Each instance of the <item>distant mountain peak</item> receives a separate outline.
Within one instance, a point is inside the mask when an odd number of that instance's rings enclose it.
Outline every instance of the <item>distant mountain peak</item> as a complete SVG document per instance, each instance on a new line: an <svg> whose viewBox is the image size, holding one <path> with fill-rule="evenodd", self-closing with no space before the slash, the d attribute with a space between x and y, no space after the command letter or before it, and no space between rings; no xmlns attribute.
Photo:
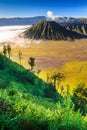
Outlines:
<svg viewBox="0 0 87 130"><path fill-rule="evenodd" d="M87 35L87 18L79 18L74 21L72 21L65 23L61 23L59 24L69 30L77 32L81 34L83 34Z"/></svg>
<svg viewBox="0 0 87 130"><path fill-rule="evenodd" d="M38 39L49 40L65 40L72 39L72 40L81 38L85 38L87 36L82 35L72 31L68 30L67 30L63 27L54 21L41 21L35 24L35 25L28 29L24 32L24 37L26 38L40 40Z"/></svg>

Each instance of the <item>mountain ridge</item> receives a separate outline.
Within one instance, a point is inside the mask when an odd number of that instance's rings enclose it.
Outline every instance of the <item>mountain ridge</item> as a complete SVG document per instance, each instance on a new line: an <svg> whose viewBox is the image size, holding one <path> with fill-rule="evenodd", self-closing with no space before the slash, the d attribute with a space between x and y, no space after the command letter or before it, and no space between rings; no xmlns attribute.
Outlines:
<svg viewBox="0 0 87 130"><path fill-rule="evenodd" d="M79 18L74 21L69 22L65 23L60 22L62 23L59 24L69 30L77 32L81 34L87 34L87 18Z"/></svg>
<svg viewBox="0 0 87 130"><path fill-rule="evenodd" d="M71 40L83 38L87 38L87 36L80 34L76 32L74 32L70 30L68 30L64 27L54 21L41 21L37 23L30 28L26 30L23 34L24 38L34 39L38 40L42 39L43 40Z"/></svg>
<svg viewBox="0 0 87 130"><path fill-rule="evenodd" d="M45 16L36 16L34 17L19 17L5 18L0 18L0 26L6 26L19 25L30 25L28 24L32 25L42 20L53 20L51 19ZM59 23L62 22L62 23L65 22L75 21L77 18L71 17L58 17L55 19L54 20L55 21Z"/></svg>
<svg viewBox="0 0 87 130"><path fill-rule="evenodd" d="M7 18L0 18L0 26L8 26L21 25L31 25L36 23L41 20L46 20L46 17L44 16L37 16L35 17L27 17L23 18L21 17Z"/></svg>

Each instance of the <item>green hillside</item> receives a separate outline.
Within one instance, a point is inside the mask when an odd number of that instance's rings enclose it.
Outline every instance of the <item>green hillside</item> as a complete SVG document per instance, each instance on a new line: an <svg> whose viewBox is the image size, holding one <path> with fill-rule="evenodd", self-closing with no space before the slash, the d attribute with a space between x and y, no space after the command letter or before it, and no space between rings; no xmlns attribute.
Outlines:
<svg viewBox="0 0 87 130"><path fill-rule="evenodd" d="M27 70L21 66L2 55L0 55L0 130L51 130L55 129L56 130L86 130L87 126L87 121L86 116L82 116L79 110L75 111L73 105L74 107L72 100L71 100L69 92L67 92L67 94L65 98L58 94L52 84L45 83L31 72Z"/></svg>
<svg viewBox="0 0 87 130"><path fill-rule="evenodd" d="M31 72L18 64L17 63L10 60L4 56L0 55L0 84L2 87L2 89L7 88L7 87L12 88L12 87L17 89L17 90L21 92L21 91L28 94L32 94L34 96L46 97L46 91L48 86L49 89L49 85L44 82L36 76ZM54 92L53 95L53 96L55 96L50 99L56 100L57 96L57 93L55 89L51 90Z"/></svg>
<svg viewBox="0 0 87 130"><path fill-rule="evenodd" d="M53 21L41 21L39 22L32 27L28 29L24 32L24 37L27 38L39 40L39 39L48 40L68 40L72 39L71 40L83 38L87 38L87 36L79 34L79 33L68 30L63 27L57 23Z"/></svg>

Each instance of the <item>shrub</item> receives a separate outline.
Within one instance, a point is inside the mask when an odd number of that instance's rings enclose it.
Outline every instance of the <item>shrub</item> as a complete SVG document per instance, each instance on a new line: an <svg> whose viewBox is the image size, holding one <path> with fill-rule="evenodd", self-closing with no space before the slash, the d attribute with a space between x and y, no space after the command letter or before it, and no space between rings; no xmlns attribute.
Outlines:
<svg viewBox="0 0 87 130"><path fill-rule="evenodd" d="M55 101L61 100L62 98L62 96L56 91L55 87L51 84L47 84L45 88L44 89L44 96L47 98L51 98Z"/></svg>
<svg viewBox="0 0 87 130"><path fill-rule="evenodd" d="M75 106L75 110L76 112L79 108L80 110L84 116L87 112L87 108L86 110L87 102L87 89L84 84L79 84L76 89L75 89L73 93L72 100L74 102Z"/></svg>

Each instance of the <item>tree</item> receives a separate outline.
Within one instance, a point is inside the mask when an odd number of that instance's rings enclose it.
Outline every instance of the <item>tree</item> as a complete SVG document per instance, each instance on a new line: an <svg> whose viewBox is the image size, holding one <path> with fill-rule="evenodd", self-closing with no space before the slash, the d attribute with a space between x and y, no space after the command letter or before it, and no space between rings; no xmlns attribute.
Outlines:
<svg viewBox="0 0 87 130"><path fill-rule="evenodd" d="M75 107L76 112L79 108L81 112L85 115L87 112L87 86L86 88L84 84L79 84L77 87L77 89L76 87L73 93L72 99L73 103L74 101Z"/></svg>
<svg viewBox="0 0 87 130"><path fill-rule="evenodd" d="M21 64L22 54L23 53L19 50L18 54L19 58L20 66Z"/></svg>
<svg viewBox="0 0 87 130"><path fill-rule="evenodd" d="M56 87L57 81L58 83L58 89L59 89L61 81L64 80L65 77L63 73L59 72L54 72L54 73L51 78L52 78L54 87Z"/></svg>
<svg viewBox="0 0 87 130"><path fill-rule="evenodd" d="M4 44L3 49L3 53L6 57L7 53L7 48Z"/></svg>
<svg viewBox="0 0 87 130"><path fill-rule="evenodd" d="M11 53L11 49L10 45L7 45L7 50L9 57L10 60Z"/></svg>
<svg viewBox="0 0 87 130"><path fill-rule="evenodd" d="M31 67L31 69L32 71L35 65L35 59L36 58L30 57L28 61L28 63Z"/></svg>
<svg viewBox="0 0 87 130"><path fill-rule="evenodd" d="M51 74L47 73L47 78L46 76L47 80L47 83L51 83L51 80L50 75Z"/></svg>
<svg viewBox="0 0 87 130"><path fill-rule="evenodd" d="M39 68L36 72L37 72L38 75L38 77L41 71Z"/></svg>

